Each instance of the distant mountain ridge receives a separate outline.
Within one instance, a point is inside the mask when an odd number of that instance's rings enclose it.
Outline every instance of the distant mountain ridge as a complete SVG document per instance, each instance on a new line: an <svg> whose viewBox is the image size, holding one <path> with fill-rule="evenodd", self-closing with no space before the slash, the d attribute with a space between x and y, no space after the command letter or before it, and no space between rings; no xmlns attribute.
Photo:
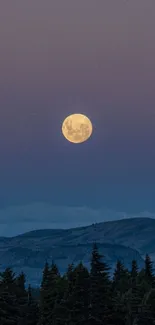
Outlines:
<svg viewBox="0 0 155 325"><path fill-rule="evenodd" d="M136 259L140 268L143 265L145 253L149 253L154 262L155 260L155 220L150 218L134 218L130 219L125 219L94 224L89 226L67 229L44 229L31 231L14 237L0 237L0 271L9 266L13 267L14 271L18 272L23 270L27 276L28 281L34 285L40 284L41 274L46 259L51 263L53 259L57 264L61 272L65 272L68 264L73 262L76 264L82 261L89 268L91 252L93 242L97 242L101 253L104 254L106 261L111 267L113 269L117 260L119 259L123 261L126 267L130 267L132 259Z"/></svg>

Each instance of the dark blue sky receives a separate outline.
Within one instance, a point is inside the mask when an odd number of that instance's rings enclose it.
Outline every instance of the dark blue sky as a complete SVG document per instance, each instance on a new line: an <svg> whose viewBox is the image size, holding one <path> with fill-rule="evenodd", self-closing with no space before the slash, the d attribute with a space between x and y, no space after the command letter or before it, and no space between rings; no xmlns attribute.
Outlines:
<svg viewBox="0 0 155 325"><path fill-rule="evenodd" d="M81 210L80 224L87 219L87 223L97 220L106 219L105 209L113 210L113 218L118 217L117 213L122 211L128 214L138 214L143 211L155 212L155 59L155 41L154 37L155 23L154 17L155 5L154 1L136 0L112 2L108 0L95 2L91 0L73 2L69 0L63 1L27 1L23 3L17 0L8 4L4 1L0 6L0 31L1 45L0 68L0 155L0 220L2 220L1 234L7 235L19 232L33 228L56 225L53 219L56 215L55 206L64 208L58 213L60 218L59 225L78 225L78 220L67 219L65 209L72 207L73 215L78 207L87 207L87 218ZM94 129L92 139L80 145L74 145L66 141L61 134L61 125L64 118L71 113L84 113L91 119ZM41 201L50 212L51 219L41 225L36 220ZM22 205L21 222L16 222L17 211ZM35 219L27 225L25 221L31 211ZM89 218L90 209L95 209L96 214ZM9 215L14 222L9 229ZM7 222L3 220L7 215Z"/></svg>

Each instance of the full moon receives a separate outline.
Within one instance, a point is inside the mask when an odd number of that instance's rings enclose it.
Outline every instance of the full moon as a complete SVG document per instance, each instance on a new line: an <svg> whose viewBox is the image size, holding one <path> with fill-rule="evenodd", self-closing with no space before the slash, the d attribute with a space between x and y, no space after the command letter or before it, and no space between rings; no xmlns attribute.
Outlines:
<svg viewBox="0 0 155 325"><path fill-rule="evenodd" d="M62 125L62 132L65 138L69 141L73 143L81 143L87 140L91 136L93 128L90 119L86 116L82 114L74 114L67 116Z"/></svg>

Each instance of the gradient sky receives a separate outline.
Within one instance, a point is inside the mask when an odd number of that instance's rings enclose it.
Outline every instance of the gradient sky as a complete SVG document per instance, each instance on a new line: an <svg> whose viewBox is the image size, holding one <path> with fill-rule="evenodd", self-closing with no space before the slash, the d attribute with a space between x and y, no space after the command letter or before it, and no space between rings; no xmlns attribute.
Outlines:
<svg viewBox="0 0 155 325"><path fill-rule="evenodd" d="M98 212L107 209L133 214L145 211L155 212L155 35L155 1L149 0L116 0L64 0L17 0L11 1L1 0L0 7L0 222L2 223L0 235L16 233L32 228L24 223L26 216L21 213L21 225L16 224L16 211L22 206L23 212L30 208L35 220L32 226L38 228L37 217L40 202L51 210L51 226L54 217L55 206L61 210L58 214L63 223L59 222L59 226L70 225L73 221L78 224L77 216L66 219L66 214L62 212L69 207L76 212L77 207L86 207L88 214L86 219L89 223L89 211L96 211L96 217L91 217L90 221L98 219ZM85 113L92 121L94 128L93 136L89 141L80 145L74 145L66 141L61 135L61 123L69 113ZM81 220L85 221L85 214L82 209ZM4 221L4 214L7 213L8 219ZM11 231L9 217L11 221Z"/></svg>

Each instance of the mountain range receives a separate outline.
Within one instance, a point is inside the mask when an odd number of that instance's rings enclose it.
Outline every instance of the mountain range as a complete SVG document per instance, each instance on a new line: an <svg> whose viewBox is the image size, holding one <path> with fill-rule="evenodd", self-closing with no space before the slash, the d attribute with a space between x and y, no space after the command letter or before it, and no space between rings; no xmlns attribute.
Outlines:
<svg viewBox="0 0 155 325"><path fill-rule="evenodd" d="M155 220L150 218L133 218L98 223L83 227L68 229L47 229L32 231L13 237L0 237L0 271L3 271L8 266L12 267L15 272L18 273L22 270L26 274L27 282L34 286L38 286L40 283L43 268L46 261L52 264L52 259L57 265L61 273L65 272L69 263L74 263L75 265L81 261L82 261L89 270L92 245L95 241L98 245L99 250L105 257L105 259L111 268L111 273L114 270L115 264L118 259L122 261L126 267L130 268L132 259L136 259L140 268L144 266L144 258L147 252L151 257L154 263L155 261Z"/></svg>

